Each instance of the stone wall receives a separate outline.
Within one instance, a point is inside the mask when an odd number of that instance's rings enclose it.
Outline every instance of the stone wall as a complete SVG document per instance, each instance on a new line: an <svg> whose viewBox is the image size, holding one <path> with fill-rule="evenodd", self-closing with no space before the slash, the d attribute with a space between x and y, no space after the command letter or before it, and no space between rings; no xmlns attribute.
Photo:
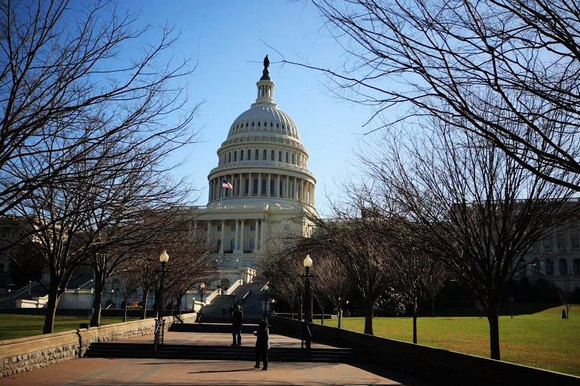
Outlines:
<svg viewBox="0 0 580 386"><path fill-rule="evenodd" d="M145 319L141 320L84 329L79 329L71 331L0 341L0 377L21 373L52 364L76 358L82 357L92 342L103 341L108 341L146 335L153 335L155 326L155 319ZM185 323L193 323L196 317L195 313L180 315L181 320ZM176 318L169 316L165 318L165 327L169 328Z"/></svg>
<svg viewBox="0 0 580 386"><path fill-rule="evenodd" d="M368 355L367 359L388 371L411 374L428 380L429 384L482 386L493 385L556 385L560 386L569 385L580 385L580 377L550 371L451 351L349 331L332 327L310 324L313 341L340 347L347 347L356 349L361 353ZM301 338L303 331L303 322L296 320L275 316L270 318L271 332Z"/></svg>

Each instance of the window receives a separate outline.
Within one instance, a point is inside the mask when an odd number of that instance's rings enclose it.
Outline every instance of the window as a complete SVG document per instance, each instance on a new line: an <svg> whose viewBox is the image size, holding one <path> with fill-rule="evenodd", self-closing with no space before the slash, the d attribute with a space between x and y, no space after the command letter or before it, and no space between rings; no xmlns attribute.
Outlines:
<svg viewBox="0 0 580 386"><path fill-rule="evenodd" d="M243 161L244 159L244 150L241 150L240 153L240 161Z"/></svg>
<svg viewBox="0 0 580 386"><path fill-rule="evenodd" d="M263 178L262 180L261 187L261 195L264 196L267 194L267 179Z"/></svg>
<svg viewBox="0 0 580 386"><path fill-rule="evenodd" d="M570 240L571 248L574 249L579 249L580 247L580 236L578 232L575 232L570 234Z"/></svg>
<svg viewBox="0 0 580 386"><path fill-rule="evenodd" d="M231 229L232 232L236 231L235 230L235 225L232 225L230 229Z"/></svg>
<svg viewBox="0 0 580 386"><path fill-rule="evenodd" d="M254 122L253 123L252 121L251 126L254 127Z"/></svg>
<svg viewBox="0 0 580 386"><path fill-rule="evenodd" d="M234 162L238 161L237 160L237 151L234 151Z"/></svg>
<svg viewBox="0 0 580 386"><path fill-rule="evenodd" d="M231 152L229 152L228 157L228 162L231 162L231 157L232 159L231 155L232 156Z"/></svg>
<svg viewBox="0 0 580 386"><path fill-rule="evenodd" d="M546 274L547 276L551 276L554 274L554 270L553 263L552 259L547 259L545 262L545 266Z"/></svg>
<svg viewBox="0 0 580 386"><path fill-rule="evenodd" d="M270 122L270 127L273 127L273 122Z"/></svg>
<svg viewBox="0 0 580 386"><path fill-rule="evenodd" d="M258 195L258 180L259 179L255 178L253 180L253 190L252 188L253 195Z"/></svg>
<svg viewBox="0 0 580 386"><path fill-rule="evenodd" d="M275 154L274 150L271 150L271 161L274 161L275 159Z"/></svg>
<svg viewBox="0 0 580 386"><path fill-rule="evenodd" d="M248 126L248 122L246 122L246 129Z"/></svg>
<svg viewBox="0 0 580 386"><path fill-rule="evenodd" d="M292 164L296 164L295 155L296 154L292 153Z"/></svg>
<svg viewBox="0 0 580 386"><path fill-rule="evenodd" d="M222 230L221 225L218 225L217 227L217 231L220 232L221 232L221 228Z"/></svg>
<svg viewBox="0 0 580 386"><path fill-rule="evenodd" d="M246 197L249 193L249 178L245 178L244 187L244 195L246 195Z"/></svg>
<svg viewBox="0 0 580 386"><path fill-rule="evenodd" d="M254 225L250 225L250 231L255 231L256 230L256 226Z"/></svg>
<svg viewBox="0 0 580 386"><path fill-rule="evenodd" d="M261 122L258 122L257 125L259 128L261 124Z"/></svg>
<svg viewBox="0 0 580 386"><path fill-rule="evenodd" d="M259 150L257 149L255 149L255 155L254 159L257 160L259 160Z"/></svg>
<svg viewBox="0 0 580 386"><path fill-rule="evenodd" d="M560 251L561 250L565 249L565 239L563 235L558 235L556 242L557 243L557 247Z"/></svg>
<svg viewBox="0 0 580 386"><path fill-rule="evenodd" d="M275 187L275 182L273 178L270 181L270 196L273 196L274 195Z"/></svg>
<svg viewBox="0 0 580 386"><path fill-rule="evenodd" d="M567 260L562 258L562 259L559 260L559 271L560 275L567 275L568 273L568 271Z"/></svg>
<svg viewBox="0 0 580 386"><path fill-rule="evenodd" d="M265 149L263 150L263 154L262 158L264 161L267 160L267 150Z"/></svg>
<svg viewBox="0 0 580 386"><path fill-rule="evenodd" d="M279 151L278 158L278 162L282 162L282 153L283 152Z"/></svg>
<svg viewBox="0 0 580 386"><path fill-rule="evenodd" d="M543 245L544 249L551 250L552 248L552 239L550 238L544 238L543 243Z"/></svg>
<svg viewBox="0 0 580 386"><path fill-rule="evenodd" d="M580 259L577 258L573 260L573 274L576 275L580 275Z"/></svg>
<svg viewBox="0 0 580 386"><path fill-rule="evenodd" d="M276 123L276 128L279 128L279 123Z"/></svg>
<svg viewBox="0 0 580 386"><path fill-rule="evenodd" d="M285 154L285 162L288 163L289 161L289 156L287 151Z"/></svg>

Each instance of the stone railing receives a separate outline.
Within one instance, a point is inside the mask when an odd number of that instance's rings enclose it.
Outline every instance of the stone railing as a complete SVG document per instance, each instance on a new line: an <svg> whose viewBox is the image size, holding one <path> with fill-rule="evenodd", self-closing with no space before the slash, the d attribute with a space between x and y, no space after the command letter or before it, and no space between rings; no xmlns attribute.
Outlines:
<svg viewBox="0 0 580 386"><path fill-rule="evenodd" d="M352 348L368 356L368 360L387 371L395 371L401 374L407 373L426 379L428 384L484 386L491 385L503 386L520 385L552 385L565 386L580 385L580 377L527 366L470 355L426 346L399 341L316 324L309 324L313 341L341 347ZM269 320L271 324L271 332L303 339L304 322L272 315Z"/></svg>
<svg viewBox="0 0 580 386"><path fill-rule="evenodd" d="M0 377L16 374L47 366L51 364L82 357L92 342L108 341L146 335L153 335L155 327L155 319L145 319L141 320L90 328L69 331L0 341ZM196 313L180 315L181 320L186 323L191 323L195 321ZM177 318L169 316L164 318L167 329Z"/></svg>

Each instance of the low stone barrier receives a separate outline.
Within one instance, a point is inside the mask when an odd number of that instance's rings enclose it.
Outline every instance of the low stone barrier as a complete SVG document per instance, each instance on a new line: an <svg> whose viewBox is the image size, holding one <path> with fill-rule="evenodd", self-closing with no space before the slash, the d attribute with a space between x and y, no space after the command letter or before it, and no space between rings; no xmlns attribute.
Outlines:
<svg viewBox="0 0 580 386"><path fill-rule="evenodd" d="M310 324L313 341L340 347L353 348L368 354L368 360L386 369L421 377L433 384L482 386L493 385L556 385L560 386L571 385L580 385L580 377L555 372L481 357L474 356L436 348L349 331L332 327ZM273 315L270 319L271 332L295 337L301 339L303 330L303 322Z"/></svg>
<svg viewBox="0 0 580 386"><path fill-rule="evenodd" d="M63 332L0 341L0 377L21 373L52 364L76 358L82 357L92 342L117 340L136 336L153 335L155 327L155 319L146 319L141 320ZM191 323L195 321L196 313L179 315L180 322ZM175 322L179 322L177 317L164 316L166 329Z"/></svg>

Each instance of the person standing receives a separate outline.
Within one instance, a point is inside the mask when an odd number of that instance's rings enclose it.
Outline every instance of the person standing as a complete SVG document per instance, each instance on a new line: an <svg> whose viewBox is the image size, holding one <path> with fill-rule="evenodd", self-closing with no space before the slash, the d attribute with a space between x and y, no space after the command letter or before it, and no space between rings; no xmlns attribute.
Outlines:
<svg viewBox="0 0 580 386"><path fill-rule="evenodd" d="M257 336L256 343L256 361L255 368L260 368L260 362L264 363L263 364L262 370L268 370L268 349L270 348L269 335L268 322L264 319L259 322L259 328L255 335Z"/></svg>
<svg viewBox="0 0 580 386"><path fill-rule="evenodd" d="M242 309L240 305L236 305L233 310L231 320L232 318L232 331L233 341L232 346L241 346L241 332L243 321L243 313Z"/></svg>

